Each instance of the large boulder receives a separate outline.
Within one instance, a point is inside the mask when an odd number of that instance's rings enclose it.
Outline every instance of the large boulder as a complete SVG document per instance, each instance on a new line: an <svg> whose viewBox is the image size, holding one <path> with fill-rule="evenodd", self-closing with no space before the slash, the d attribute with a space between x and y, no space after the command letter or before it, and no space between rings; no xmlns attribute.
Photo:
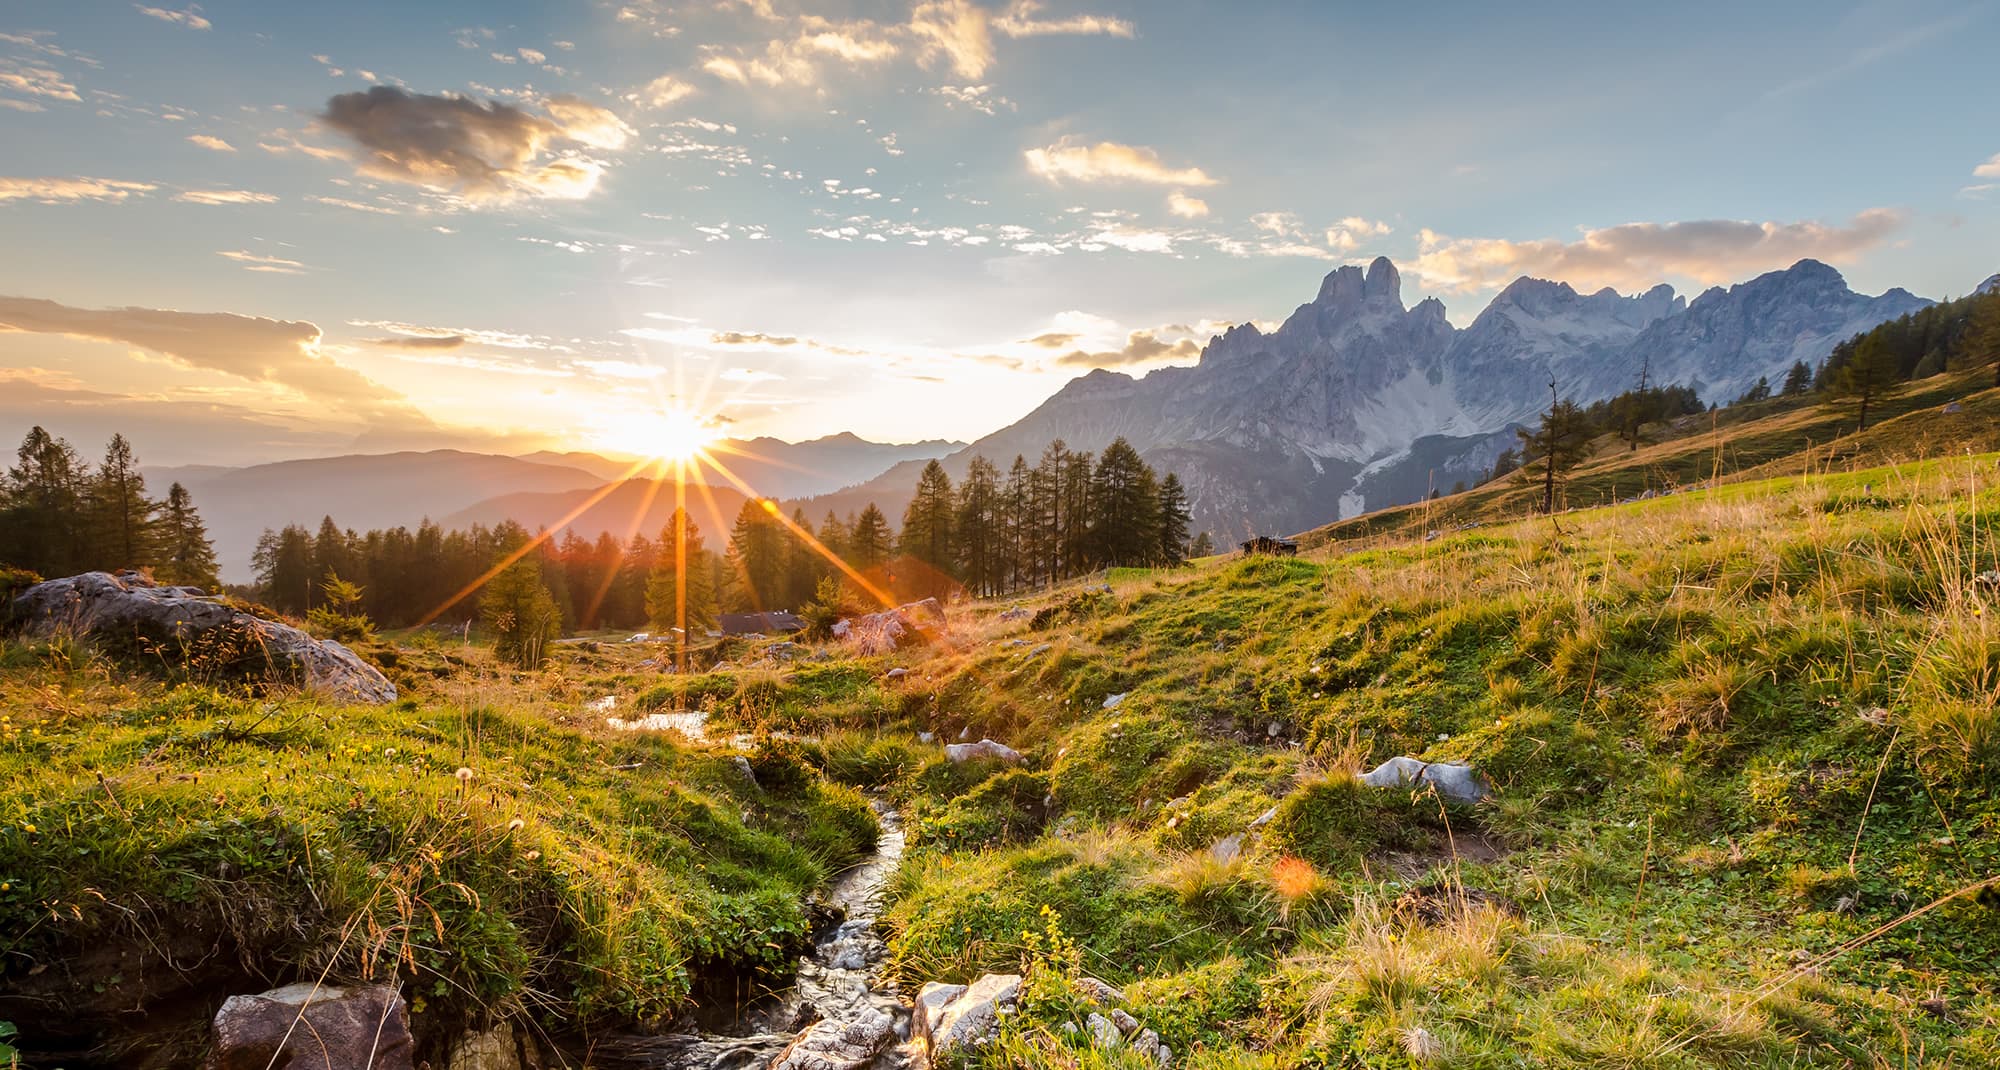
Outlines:
<svg viewBox="0 0 2000 1070"><path fill-rule="evenodd" d="M271 1070L275 1067L312 1068L316 1070L413 1070L413 1046L402 998L394 989L382 986L337 987L298 983L260 994L229 997L214 1019L215 1046L211 1070Z"/></svg>
<svg viewBox="0 0 2000 1070"><path fill-rule="evenodd" d="M928 598L885 611L842 620L832 627L834 637L850 644L863 654L884 654L903 647L936 640L946 634L948 627L944 609L936 598Z"/></svg>
<svg viewBox="0 0 2000 1070"><path fill-rule="evenodd" d="M1012 1013L1018 1000L1022 977L1018 975L987 974L967 986L927 983L919 992L913 1015L913 1035L926 1049L934 1063L953 1051L980 1047L998 1035L1001 1017Z"/></svg>
<svg viewBox="0 0 2000 1070"><path fill-rule="evenodd" d="M163 657L216 674L257 678L302 687L340 702L389 703L397 698L396 688L378 671L338 642L316 639L299 629L242 612L195 588L157 585L137 572L92 572L36 584L12 599L8 615L13 626L34 637L66 633L90 639L115 654L152 662Z"/></svg>

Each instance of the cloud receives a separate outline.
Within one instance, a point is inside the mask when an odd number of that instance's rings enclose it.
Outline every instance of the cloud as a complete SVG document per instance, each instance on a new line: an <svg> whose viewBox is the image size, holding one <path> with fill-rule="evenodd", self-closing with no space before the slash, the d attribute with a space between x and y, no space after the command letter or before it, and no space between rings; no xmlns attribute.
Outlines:
<svg viewBox="0 0 2000 1070"><path fill-rule="evenodd" d="M137 347L169 357L185 366L215 371L248 381L281 386L315 401L374 417L422 420L400 395L319 353L320 329L310 322L276 320L225 313L199 313L141 308L82 309L40 299L0 296L0 329L34 333L57 334Z"/></svg>
<svg viewBox="0 0 2000 1070"><path fill-rule="evenodd" d="M1025 340L1025 344L1033 345L1045 348L1056 349L1065 348L1073 345L1080 335L1076 333L1055 331L1047 332Z"/></svg>
<svg viewBox="0 0 2000 1070"><path fill-rule="evenodd" d="M1206 201L1191 196L1181 191L1176 191L1169 194L1167 201L1168 209L1171 214L1183 218L1193 219L1206 217L1210 210Z"/></svg>
<svg viewBox="0 0 2000 1070"><path fill-rule="evenodd" d="M774 87L809 87L820 83L826 62L836 60L852 67L885 62L899 54L900 46L868 22L838 24L819 19L807 18L796 36L768 41L761 53L710 56L701 66L712 76L744 86L756 84Z"/></svg>
<svg viewBox="0 0 2000 1070"><path fill-rule="evenodd" d="M156 190L157 186L147 183L84 177L68 178L22 178L0 177L0 202L19 199L35 200L45 204L53 204L86 200L118 202Z"/></svg>
<svg viewBox="0 0 2000 1070"><path fill-rule="evenodd" d="M567 353L572 351L569 346L541 337L497 330L411 324L397 321L375 321L357 320L349 322L349 326L387 331L395 337L371 339L369 344L383 347L416 350L432 350L453 348L468 344L520 350L536 350Z"/></svg>
<svg viewBox="0 0 2000 1070"><path fill-rule="evenodd" d="M719 331L710 333L709 339L714 345L731 346L788 347L799 345L801 341L798 337L772 335L760 332Z"/></svg>
<svg viewBox="0 0 2000 1070"><path fill-rule="evenodd" d="M218 255L243 265L246 270L254 272L290 275L303 274L306 265L298 261L254 253L244 250L233 251L219 251Z"/></svg>
<svg viewBox="0 0 2000 1070"><path fill-rule="evenodd" d="M1388 224L1378 221L1373 221L1357 216L1349 216L1326 230L1326 241L1329 246L1341 252L1351 252L1368 240L1389 235L1393 230Z"/></svg>
<svg viewBox="0 0 2000 1070"><path fill-rule="evenodd" d="M2000 178L2000 153L1995 153L1991 158L1976 167L1973 172L1975 177Z"/></svg>
<svg viewBox="0 0 2000 1070"><path fill-rule="evenodd" d="M187 9L175 10L134 4L135 9L150 17L196 30L208 30L212 28L212 23L200 14L201 9L200 5L190 5Z"/></svg>
<svg viewBox="0 0 2000 1070"><path fill-rule="evenodd" d="M1066 179L1089 183L1129 182L1196 187L1214 186L1218 182L1199 168L1174 168L1164 164L1155 149L1102 141L1094 145L1077 144L1066 138L1049 147L1028 150L1024 155L1030 171L1057 184Z"/></svg>
<svg viewBox="0 0 2000 1070"><path fill-rule="evenodd" d="M1199 357L1202 347L1191 338L1182 338L1171 343L1161 340L1153 330L1138 330L1130 333L1125 346L1118 350L1094 353L1077 350L1058 358L1056 364L1068 367L1105 368L1164 361L1189 361Z"/></svg>
<svg viewBox="0 0 2000 1070"><path fill-rule="evenodd" d="M497 101L480 102L463 96L415 94L395 87L376 86L368 90L331 97L320 122L353 141L363 151L359 170L370 177L461 194L474 201L505 201L521 196L582 200L593 192L604 167L598 161L554 150L560 141L604 150L623 146L632 131L610 111L573 97L551 98L546 117Z"/></svg>
<svg viewBox="0 0 2000 1070"><path fill-rule="evenodd" d="M1045 6L1040 0L1016 0L1005 13L993 21L993 28L1005 36L1016 38L1055 35L1105 35L1130 39L1135 35L1133 25L1128 21L1111 17L1083 14L1057 19L1039 19L1034 16Z"/></svg>
<svg viewBox="0 0 2000 1070"><path fill-rule="evenodd" d="M995 116L1001 108L1017 110L1016 102L992 92L989 85L961 86L944 85L926 91L945 100L947 107L953 108L962 107L990 116Z"/></svg>
<svg viewBox="0 0 2000 1070"><path fill-rule="evenodd" d="M1169 254L1173 252L1174 235L1159 231L1138 229L1115 225L1101 227L1087 235L1082 247L1091 252L1091 245L1116 247L1131 252L1140 252Z"/></svg>
<svg viewBox="0 0 2000 1070"><path fill-rule="evenodd" d="M218 152L234 153L238 151L233 145L221 138L203 134L188 135L186 140L195 145Z"/></svg>
<svg viewBox="0 0 2000 1070"><path fill-rule="evenodd" d="M698 90L695 86L671 74L662 74L626 99L654 109L667 107L697 94Z"/></svg>
<svg viewBox="0 0 2000 1070"><path fill-rule="evenodd" d="M464 346L468 340L465 335L456 333L433 335L400 335L368 339L369 345L385 348L414 351L441 351L458 349Z"/></svg>
<svg viewBox="0 0 2000 1070"><path fill-rule="evenodd" d="M54 69L0 58L0 88L30 96L74 102L81 100L75 85L67 81Z"/></svg>
<svg viewBox="0 0 2000 1070"><path fill-rule="evenodd" d="M748 384L773 381L782 381L785 377L777 373L740 367L723 370L717 377L724 381Z"/></svg>
<svg viewBox="0 0 2000 1070"><path fill-rule="evenodd" d="M1499 239L1452 239L1426 229L1420 233L1420 253L1412 269L1434 288L1462 292L1492 288L1524 274L1572 283L1584 289L1605 286L1626 290L1646 289L1665 276L1683 276L1711 286L1755 272L1783 267L1804 258L1844 262L1886 241L1904 222L1896 210L1878 208L1861 212L1845 225L1806 221L1788 223L1717 220L1629 224L1587 231L1574 243L1548 239L1518 242Z"/></svg>
<svg viewBox="0 0 2000 1070"><path fill-rule="evenodd" d="M252 191L219 189L215 190L186 190L177 195L174 200L186 203L209 206L268 204L280 200L276 195Z"/></svg>

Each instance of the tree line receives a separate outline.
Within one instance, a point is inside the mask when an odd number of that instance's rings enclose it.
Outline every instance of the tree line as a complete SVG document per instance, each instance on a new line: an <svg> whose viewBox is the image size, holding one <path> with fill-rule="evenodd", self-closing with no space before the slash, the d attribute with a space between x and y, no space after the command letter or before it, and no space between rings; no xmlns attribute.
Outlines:
<svg viewBox="0 0 2000 1070"><path fill-rule="evenodd" d="M100 463L91 466L69 442L36 425L24 436L14 463L0 480L0 562L50 578L92 570L145 569L161 582L213 590L219 587L214 547L188 491L175 481L163 499L150 496L131 445L122 434L113 434Z"/></svg>

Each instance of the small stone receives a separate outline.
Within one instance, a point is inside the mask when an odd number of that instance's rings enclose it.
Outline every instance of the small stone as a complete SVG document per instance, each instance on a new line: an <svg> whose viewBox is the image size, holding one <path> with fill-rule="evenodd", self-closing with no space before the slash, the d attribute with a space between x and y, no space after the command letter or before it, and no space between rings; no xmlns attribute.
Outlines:
<svg viewBox="0 0 2000 1070"><path fill-rule="evenodd" d="M1251 828L1261 828L1267 825L1273 821L1277 815L1278 809L1274 806L1266 811L1251 822Z"/></svg>
<svg viewBox="0 0 2000 1070"><path fill-rule="evenodd" d="M1140 1023L1128 1013L1121 1009L1112 1009L1109 1015L1110 1019L1123 1035L1129 1036L1136 1032L1140 1029Z"/></svg>
<svg viewBox="0 0 2000 1070"><path fill-rule="evenodd" d="M1101 708L1107 710L1115 709L1123 702L1129 693L1115 693L1106 696L1102 704Z"/></svg>
<svg viewBox="0 0 2000 1070"><path fill-rule="evenodd" d="M899 680L904 678L909 675L909 670L904 667L896 667L889 670L884 674L886 679L895 680Z"/></svg>
<svg viewBox="0 0 2000 1070"><path fill-rule="evenodd" d="M1107 1049L1115 1049L1123 1044L1123 1035L1112 1021L1101 1014L1091 1013L1086 1020L1086 1026L1096 1047Z"/></svg>

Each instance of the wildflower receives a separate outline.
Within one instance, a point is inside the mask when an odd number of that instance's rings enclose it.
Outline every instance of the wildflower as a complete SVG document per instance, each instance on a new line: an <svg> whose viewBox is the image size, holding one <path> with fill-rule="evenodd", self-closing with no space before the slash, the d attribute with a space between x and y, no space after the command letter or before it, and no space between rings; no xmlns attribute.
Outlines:
<svg viewBox="0 0 2000 1070"><path fill-rule="evenodd" d="M31 823L24 823L22 827L27 834L35 834L37 831L37 827Z"/></svg>
<svg viewBox="0 0 2000 1070"><path fill-rule="evenodd" d="M385 749L383 753L385 758L389 758L392 759L396 757L399 749L392 747Z"/></svg>
<svg viewBox="0 0 2000 1070"><path fill-rule="evenodd" d="M460 767L455 771L454 776L462 783L469 782L473 779L475 775L473 770L468 767Z"/></svg>
<svg viewBox="0 0 2000 1070"><path fill-rule="evenodd" d="M541 852L538 850L530 850L525 857L528 861L537 861L541 856Z"/></svg>
<svg viewBox="0 0 2000 1070"><path fill-rule="evenodd" d="M517 831L524 827L525 821L518 817L513 819L509 822L507 827L510 832Z"/></svg>

